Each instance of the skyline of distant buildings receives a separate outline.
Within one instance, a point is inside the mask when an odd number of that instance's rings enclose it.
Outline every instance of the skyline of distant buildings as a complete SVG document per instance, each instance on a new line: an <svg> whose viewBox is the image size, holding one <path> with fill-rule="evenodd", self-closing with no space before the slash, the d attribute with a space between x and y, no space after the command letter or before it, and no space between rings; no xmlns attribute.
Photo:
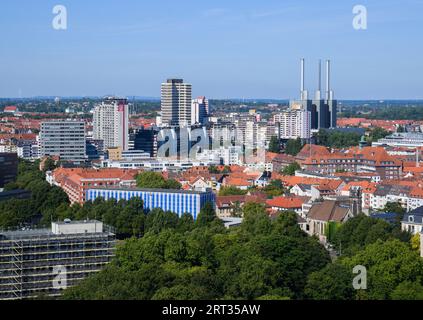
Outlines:
<svg viewBox="0 0 423 320"><path fill-rule="evenodd" d="M32 158L51 156L57 156L60 160L78 164L101 163L102 167L134 168L155 167L157 159L163 163L167 160L170 166L178 167L177 162L184 161L192 163L224 165L243 164L266 167L263 151L267 149L272 138L276 137L282 146L287 140L300 138L304 141L310 139L313 132L321 128L336 128L337 117L336 112L337 103L330 85L330 60L326 64L326 99L322 99L321 86L321 64L319 60L319 71L318 88L315 95L315 100L310 100L305 87L305 60L301 58L301 83L300 100L291 101L288 109L284 109L269 119L264 119L261 113L253 109L246 113L229 113L221 117L213 117L208 99L204 96L192 99L192 84L186 82L182 79L170 78L161 84L161 109L155 123L147 130L143 126L130 128L129 115L130 113L128 99L119 97L107 96L92 109L92 128L87 127L84 121L65 120L57 121L43 121L40 126L41 130L37 141L29 141L19 149L21 153ZM56 104L60 103L60 99L55 99Z"/></svg>

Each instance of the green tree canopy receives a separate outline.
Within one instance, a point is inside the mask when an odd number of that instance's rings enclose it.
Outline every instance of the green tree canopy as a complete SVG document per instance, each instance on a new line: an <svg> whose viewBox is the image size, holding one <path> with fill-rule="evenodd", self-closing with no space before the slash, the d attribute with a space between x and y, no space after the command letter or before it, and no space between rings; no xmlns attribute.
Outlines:
<svg viewBox="0 0 423 320"><path fill-rule="evenodd" d="M303 144L300 138L296 138L298 139L292 140L293 139L287 141L285 149L285 153L289 155L295 156L300 152L303 147Z"/></svg>
<svg viewBox="0 0 423 320"><path fill-rule="evenodd" d="M219 192L219 196L223 196L240 195L245 195L249 192L246 190L242 190L236 187L232 186L225 186L221 188Z"/></svg>
<svg viewBox="0 0 423 320"><path fill-rule="evenodd" d="M279 139L278 140L277 136L272 136L270 141L269 143L269 147L268 151L271 152L276 153L280 153L281 149L281 147Z"/></svg>
<svg viewBox="0 0 423 320"><path fill-rule="evenodd" d="M166 180L163 176L159 173L148 171L147 171L139 174L138 174L136 178L137 182L137 186L140 188L166 189L181 189L181 184L175 180L173 179Z"/></svg>
<svg viewBox="0 0 423 320"><path fill-rule="evenodd" d="M364 215L360 215L349 220L338 228L334 234L332 243L337 250L342 252L343 255L351 255L363 249L368 245L374 243L378 240L382 240L384 241L396 238L406 241L410 241L410 237L397 230L396 226L390 224L380 219L375 219Z"/></svg>
<svg viewBox="0 0 423 320"><path fill-rule="evenodd" d="M405 289L419 291L421 286L413 287L404 284L398 289L399 285L404 282L410 282L422 284L423 274L423 261L417 252L413 251L407 243L395 239L384 242L381 240L369 245L363 250L351 257L342 259L341 263L351 270L356 266L360 265L366 267L367 271L367 290L362 290L356 293L358 298L365 299L373 299L380 300L393 298L393 294L397 298L400 296L405 296Z"/></svg>
<svg viewBox="0 0 423 320"><path fill-rule="evenodd" d="M292 176L294 176L296 171L301 170L301 166L296 162L293 162L287 166L282 170L282 174Z"/></svg>

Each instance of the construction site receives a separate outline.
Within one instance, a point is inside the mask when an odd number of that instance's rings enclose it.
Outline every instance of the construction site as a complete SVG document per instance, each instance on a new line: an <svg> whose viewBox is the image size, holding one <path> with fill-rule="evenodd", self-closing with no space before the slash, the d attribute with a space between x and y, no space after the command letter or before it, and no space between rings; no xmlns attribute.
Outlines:
<svg viewBox="0 0 423 320"><path fill-rule="evenodd" d="M0 232L0 300L36 299L42 297L60 297L65 289L74 286L87 277L102 270L114 257L116 240L115 235L109 228L98 221L69 221L52 223L52 229L27 230Z"/></svg>

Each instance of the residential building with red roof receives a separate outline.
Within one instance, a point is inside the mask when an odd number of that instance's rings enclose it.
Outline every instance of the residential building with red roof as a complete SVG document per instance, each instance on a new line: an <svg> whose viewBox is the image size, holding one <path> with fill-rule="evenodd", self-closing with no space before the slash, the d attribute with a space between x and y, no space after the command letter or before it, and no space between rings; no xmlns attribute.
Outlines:
<svg viewBox="0 0 423 320"><path fill-rule="evenodd" d="M380 176L382 180L391 179L399 179L402 175L402 162L398 160L393 156L389 155L383 147L365 147L361 149L357 147L355 147L343 152L330 153L329 155L317 155L311 156L304 161L303 164L304 169L321 174L334 174L339 171L354 172L375 172Z"/></svg>
<svg viewBox="0 0 423 320"><path fill-rule="evenodd" d="M272 199L266 201L266 205L274 211L278 212L279 211L292 211L300 215L302 214L302 205L310 199L307 197L282 196L280 197L276 197Z"/></svg>
<svg viewBox="0 0 423 320"><path fill-rule="evenodd" d="M272 165L273 172L280 172L288 166L296 161L295 157L285 154L277 154L277 155L273 157L271 161Z"/></svg>
<svg viewBox="0 0 423 320"><path fill-rule="evenodd" d="M311 157L318 156L328 156L331 154L328 148L322 146L311 144L306 144L299 153L295 156L295 160L300 164L301 164L307 159Z"/></svg>
<svg viewBox="0 0 423 320"><path fill-rule="evenodd" d="M132 187L136 186L136 175L141 171L137 170L119 169L112 168L104 169L58 168L52 172L50 176L47 176L47 181L54 185L61 187L68 196L71 203L75 203L84 204L86 199L86 190L98 187Z"/></svg>
<svg viewBox="0 0 423 320"><path fill-rule="evenodd" d="M14 114L18 113L18 108L15 106L6 106L3 111L5 113L9 113Z"/></svg>

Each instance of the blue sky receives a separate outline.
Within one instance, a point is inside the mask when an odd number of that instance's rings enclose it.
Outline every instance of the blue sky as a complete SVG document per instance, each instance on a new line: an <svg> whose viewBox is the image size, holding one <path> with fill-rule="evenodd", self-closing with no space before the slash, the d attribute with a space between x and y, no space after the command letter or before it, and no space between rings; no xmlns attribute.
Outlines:
<svg viewBox="0 0 423 320"><path fill-rule="evenodd" d="M160 96L160 82L170 77L180 77L193 84L193 95L205 95L211 98L297 98L299 94L299 58L306 58L308 90L314 91L317 83L317 60L329 58L333 61L332 86L338 99L423 99L423 0L313 1L295 0L178 0L84 0L0 0L0 34L1 38L0 57L0 97L61 96L88 96L112 94L124 96ZM58 4L65 5L68 11L68 31L57 31L52 28L52 8ZM352 27L352 7L358 4L366 5L368 12L368 30L358 31Z"/></svg>

